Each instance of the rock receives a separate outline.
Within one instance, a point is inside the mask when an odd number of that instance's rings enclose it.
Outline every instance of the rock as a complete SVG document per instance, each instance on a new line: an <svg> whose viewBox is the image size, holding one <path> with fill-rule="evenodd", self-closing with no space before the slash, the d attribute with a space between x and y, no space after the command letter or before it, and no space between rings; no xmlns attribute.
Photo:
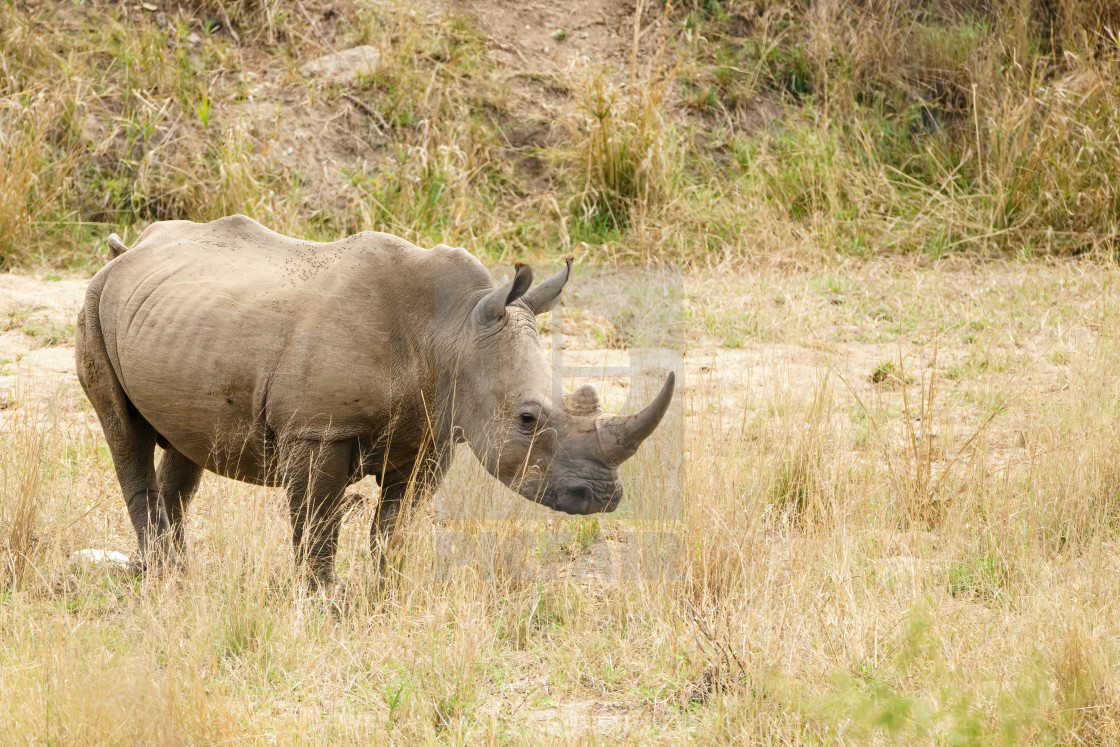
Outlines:
<svg viewBox="0 0 1120 747"><path fill-rule="evenodd" d="M377 70L380 62L380 52L368 44L318 58L304 65L300 70L304 75L334 81L354 80L362 76L368 76Z"/></svg>
<svg viewBox="0 0 1120 747"><path fill-rule="evenodd" d="M128 556L120 552L94 549L85 549L74 552L71 558L72 562L80 562L95 565L106 565L120 567L127 567L129 560Z"/></svg>

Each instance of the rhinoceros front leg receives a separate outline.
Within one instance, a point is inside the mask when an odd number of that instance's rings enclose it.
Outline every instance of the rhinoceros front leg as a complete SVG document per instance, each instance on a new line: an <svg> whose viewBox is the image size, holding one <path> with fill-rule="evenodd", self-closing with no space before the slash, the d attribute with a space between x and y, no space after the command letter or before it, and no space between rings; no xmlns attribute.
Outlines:
<svg viewBox="0 0 1120 747"><path fill-rule="evenodd" d="M415 497L414 491L410 491L409 483L406 481L382 486L377 512L371 527L370 547L371 557L375 559L382 573L388 569L390 555L397 545L400 535L399 529L403 518L402 507L410 505Z"/></svg>
<svg viewBox="0 0 1120 747"><path fill-rule="evenodd" d="M320 586L330 586L335 580L335 559L340 525L345 506L344 492L349 482L352 448L349 443L326 443L315 441L297 441L289 446L285 459L285 485L288 496L293 533L293 542L297 564L308 573L310 580Z"/></svg>
<svg viewBox="0 0 1120 747"><path fill-rule="evenodd" d="M389 560L400 539L402 526L410 509L414 506L422 504L436 489L446 468L447 457L428 461L427 466L389 472L379 477L381 488L377 512L371 527L370 545L372 558L376 559L382 572L388 570Z"/></svg>

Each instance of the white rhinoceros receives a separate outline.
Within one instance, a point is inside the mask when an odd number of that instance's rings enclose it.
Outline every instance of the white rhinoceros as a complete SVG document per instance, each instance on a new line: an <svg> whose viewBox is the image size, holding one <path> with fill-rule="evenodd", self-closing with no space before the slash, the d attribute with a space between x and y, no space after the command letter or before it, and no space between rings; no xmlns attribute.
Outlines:
<svg viewBox="0 0 1120 747"><path fill-rule="evenodd" d="M328 244L284 237L241 215L202 224L183 221L155 222L127 252L117 241L113 260L94 277L77 322L76 355L79 378L100 419L140 545L134 568L185 558L183 515L204 469L238 480L287 488L297 558L319 582L332 579L345 488L366 475L375 474L381 488L378 514L370 533L375 556L392 535L403 499L436 488L457 442L467 441L488 472L529 499L570 514L614 511L622 496L618 467L657 426L671 401L674 383L671 372L655 402L630 417L602 415L595 391L587 385L557 401L533 316L556 305L569 267L530 290L531 268L519 264L512 279L498 287L478 260L463 250L440 245L427 251L389 234L367 232ZM157 468L153 449L158 443L165 450Z"/></svg>

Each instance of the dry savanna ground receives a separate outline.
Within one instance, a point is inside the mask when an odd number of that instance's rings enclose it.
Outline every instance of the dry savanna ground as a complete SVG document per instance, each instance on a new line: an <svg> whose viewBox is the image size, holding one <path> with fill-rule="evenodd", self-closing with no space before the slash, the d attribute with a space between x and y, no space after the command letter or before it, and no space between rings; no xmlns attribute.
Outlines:
<svg viewBox="0 0 1120 747"><path fill-rule="evenodd" d="M594 368L625 364L644 315L675 321L682 385L668 423L623 470L629 495L617 514L581 520L553 515L503 489L464 450L447 482L411 523L403 557L386 577L369 562L366 533L377 486L358 485L368 499L346 519L339 568L345 587L331 599L308 593L294 580L285 502L274 492L208 476L189 516L193 568L184 577L140 581L70 557L81 548L131 552L135 541L98 425L73 375L71 327L84 279L16 274L0 277L3 501L0 512L6 545L0 606L0 698L5 742L430 741L674 742L679 740L844 743L875 741L1108 743L1120 737L1118 581L1120 569L1120 400L1117 272L1112 266L1078 262L969 262L892 259L804 264L774 260L747 266L669 273L584 269L564 314L563 363ZM657 386L653 377L596 379L619 409L629 388ZM553 321L544 320L542 338L551 345Z"/></svg>

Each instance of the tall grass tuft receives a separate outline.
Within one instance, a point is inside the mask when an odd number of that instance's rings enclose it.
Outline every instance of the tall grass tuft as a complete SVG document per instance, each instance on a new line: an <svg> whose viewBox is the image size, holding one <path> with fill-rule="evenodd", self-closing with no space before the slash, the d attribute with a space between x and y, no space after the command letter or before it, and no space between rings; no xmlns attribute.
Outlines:
<svg viewBox="0 0 1120 747"><path fill-rule="evenodd" d="M9 590L23 586L35 569L40 557L40 524L41 496L45 455L49 447L50 431L38 429L26 421L18 424L10 417L8 424L12 429L5 445L13 457L12 469L5 470L0 485L0 535L4 542L0 559L0 590Z"/></svg>
<svg viewBox="0 0 1120 747"><path fill-rule="evenodd" d="M43 225L69 216L59 214L60 204L71 182L71 172L77 160L77 153L56 154L55 147L56 140L66 135L57 131L64 112L63 103L55 99L45 90L9 96L0 100L0 270L7 270L52 253L44 244L49 233Z"/></svg>
<svg viewBox="0 0 1120 747"><path fill-rule="evenodd" d="M580 85L582 118L570 125L575 145L574 159L582 178L582 188L573 199L574 217L592 230L605 231L624 229L643 222L667 198L674 158L664 108L668 78L645 85L625 96L607 81L602 71L586 71Z"/></svg>

